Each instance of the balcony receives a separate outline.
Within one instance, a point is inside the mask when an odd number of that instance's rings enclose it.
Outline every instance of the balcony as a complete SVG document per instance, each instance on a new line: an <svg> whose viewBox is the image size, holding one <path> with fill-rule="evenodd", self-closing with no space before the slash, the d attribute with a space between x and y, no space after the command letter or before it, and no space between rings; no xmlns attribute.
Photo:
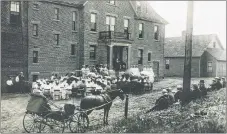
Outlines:
<svg viewBox="0 0 227 134"><path fill-rule="evenodd" d="M129 41L131 37L130 35L132 34L128 33L119 32L111 31L101 31L103 32L99 32L99 39L102 40L107 40L105 39L109 40L107 39L112 40L128 40Z"/></svg>

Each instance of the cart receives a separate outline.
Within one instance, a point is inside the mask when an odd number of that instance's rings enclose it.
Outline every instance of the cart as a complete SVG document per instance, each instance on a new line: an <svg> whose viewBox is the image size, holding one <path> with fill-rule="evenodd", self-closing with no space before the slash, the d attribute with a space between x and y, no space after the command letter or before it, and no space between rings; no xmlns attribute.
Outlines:
<svg viewBox="0 0 227 134"><path fill-rule="evenodd" d="M44 96L43 95L31 94L31 99L29 100L23 120L23 124L24 130L28 133L63 133L65 129L65 128L69 128L71 132L75 133L80 132L85 132L89 125L89 122L87 114L83 111L71 104L65 104L64 107L60 107L56 105L51 101L49 100ZM53 110L52 111L51 106L53 106L58 109L57 110Z"/></svg>

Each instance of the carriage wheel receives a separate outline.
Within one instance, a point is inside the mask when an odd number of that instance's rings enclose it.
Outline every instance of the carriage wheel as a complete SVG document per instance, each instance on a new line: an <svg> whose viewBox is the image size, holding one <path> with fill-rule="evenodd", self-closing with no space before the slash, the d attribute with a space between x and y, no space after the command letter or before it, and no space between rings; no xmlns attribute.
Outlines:
<svg viewBox="0 0 227 134"><path fill-rule="evenodd" d="M78 132L82 132L82 133L86 131L86 130L89 126L89 119L86 113L84 112L77 112L79 113L75 113L74 116L75 117L77 117L77 122L70 122L69 127L70 127L70 131L74 126L74 130L72 130Z"/></svg>
<svg viewBox="0 0 227 134"><path fill-rule="evenodd" d="M50 113L45 116L40 124L40 129L41 127L40 132L43 133L62 133L64 132L65 124L63 117L60 113L58 113L52 112L54 113Z"/></svg>
<svg viewBox="0 0 227 134"><path fill-rule="evenodd" d="M69 128L72 133L76 133L78 128L78 119L77 115L72 115L69 120Z"/></svg>
<svg viewBox="0 0 227 134"><path fill-rule="evenodd" d="M40 132L40 122L42 121L42 117L37 115L38 114L30 113L26 113L24 116L23 120L23 124L24 130L28 133L36 133Z"/></svg>

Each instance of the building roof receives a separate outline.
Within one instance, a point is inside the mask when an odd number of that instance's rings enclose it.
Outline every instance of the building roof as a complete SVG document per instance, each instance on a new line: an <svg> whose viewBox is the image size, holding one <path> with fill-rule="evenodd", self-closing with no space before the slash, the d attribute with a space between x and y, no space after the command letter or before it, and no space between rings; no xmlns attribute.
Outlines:
<svg viewBox="0 0 227 134"><path fill-rule="evenodd" d="M88 0L62 0L58 1L54 0L49 1L51 2L59 4L62 4L74 6L79 7L83 6L87 1Z"/></svg>
<svg viewBox="0 0 227 134"><path fill-rule="evenodd" d="M149 4L149 8L147 10L148 13L145 13L137 14L136 18L141 19L145 19L146 20L155 22L163 24L168 24L168 22L157 13L156 12Z"/></svg>
<svg viewBox="0 0 227 134"><path fill-rule="evenodd" d="M136 8L135 10L136 6L135 8L130 0L131 7L132 6L135 13L135 18L138 19L150 21L163 24L168 24L168 22L163 18L153 9L149 3L145 3L147 4L147 13L145 12L137 13ZM143 2L145 2L144 0Z"/></svg>
<svg viewBox="0 0 227 134"><path fill-rule="evenodd" d="M226 50L224 50L216 48L208 48L206 51L211 54L214 58L220 61L226 61Z"/></svg>
<svg viewBox="0 0 227 134"><path fill-rule="evenodd" d="M184 41L183 37L170 37L165 39L164 50L164 56L167 57L184 57L185 55L185 39ZM208 47L209 44L215 36L217 39L217 35L211 34L207 35L193 35L192 46L192 57L199 57L203 54L204 50Z"/></svg>

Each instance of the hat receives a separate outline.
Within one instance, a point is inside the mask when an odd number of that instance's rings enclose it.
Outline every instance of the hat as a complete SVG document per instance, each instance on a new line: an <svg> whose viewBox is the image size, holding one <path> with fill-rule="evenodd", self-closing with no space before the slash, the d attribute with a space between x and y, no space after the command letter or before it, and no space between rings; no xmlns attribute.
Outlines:
<svg viewBox="0 0 227 134"><path fill-rule="evenodd" d="M219 79L219 77L215 77L215 79Z"/></svg>
<svg viewBox="0 0 227 134"><path fill-rule="evenodd" d="M172 89L171 88L167 88L166 91L168 92L172 92Z"/></svg>
<svg viewBox="0 0 227 134"><path fill-rule="evenodd" d="M164 89L162 91L163 94L167 93L167 91L168 90Z"/></svg>
<svg viewBox="0 0 227 134"><path fill-rule="evenodd" d="M177 85L177 89L182 88L182 86L181 85Z"/></svg>

